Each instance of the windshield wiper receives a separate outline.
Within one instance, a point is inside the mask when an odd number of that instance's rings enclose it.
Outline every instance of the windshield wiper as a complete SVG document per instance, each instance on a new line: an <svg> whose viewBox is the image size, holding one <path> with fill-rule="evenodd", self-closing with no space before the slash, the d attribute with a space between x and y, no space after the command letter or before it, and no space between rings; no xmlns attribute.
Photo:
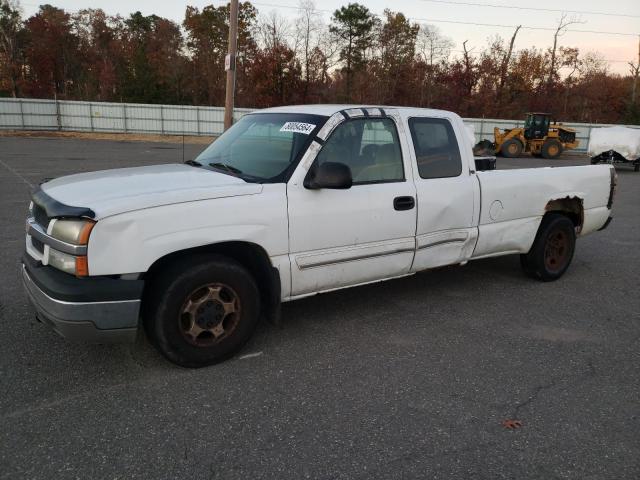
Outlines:
<svg viewBox="0 0 640 480"><path fill-rule="evenodd" d="M202 164L194 160L187 160L183 163L190 166L198 167L202 167Z"/></svg>
<svg viewBox="0 0 640 480"><path fill-rule="evenodd" d="M214 168L225 170L232 173L237 175L241 175L242 171L239 169L230 165L223 163L217 162L213 162L215 163L209 163L209 167L210 166Z"/></svg>

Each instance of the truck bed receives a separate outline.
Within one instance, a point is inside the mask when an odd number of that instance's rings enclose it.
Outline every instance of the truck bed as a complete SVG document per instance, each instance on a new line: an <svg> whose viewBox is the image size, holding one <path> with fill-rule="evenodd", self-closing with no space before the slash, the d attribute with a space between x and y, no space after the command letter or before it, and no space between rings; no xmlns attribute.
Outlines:
<svg viewBox="0 0 640 480"><path fill-rule="evenodd" d="M611 167L607 165L591 166L554 167L502 170L476 173L480 184L481 196L478 232L479 236L473 258L496 255L507 252L516 253L524 253L529 250L542 217L548 211L553 208L554 202L572 201L581 207L582 212L576 212L577 216L582 216L582 225L577 234L585 235L601 228L607 220L609 215L608 205L610 194Z"/></svg>

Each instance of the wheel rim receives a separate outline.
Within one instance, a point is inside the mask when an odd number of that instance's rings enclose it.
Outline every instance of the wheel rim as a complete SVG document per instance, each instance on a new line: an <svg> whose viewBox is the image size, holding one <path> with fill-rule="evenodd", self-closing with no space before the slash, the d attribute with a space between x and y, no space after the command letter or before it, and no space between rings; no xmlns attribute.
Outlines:
<svg viewBox="0 0 640 480"><path fill-rule="evenodd" d="M181 309L178 321L180 331L185 339L193 345L200 347L210 346L219 342L230 335L236 328L240 317L241 309L241 304L237 293L227 285L218 283L211 283L203 286L195 290L188 296Z"/></svg>
<svg viewBox="0 0 640 480"><path fill-rule="evenodd" d="M509 145L508 148L509 153L513 155L517 154L518 150L518 148L516 144L513 143Z"/></svg>
<svg viewBox="0 0 640 480"><path fill-rule="evenodd" d="M555 145L550 145L548 148L548 152L550 156L556 156L558 153L558 147Z"/></svg>
<svg viewBox="0 0 640 480"><path fill-rule="evenodd" d="M545 266L549 272L558 272L565 266L569 253L569 238L565 231L555 231L548 238L545 247L544 258L545 256Z"/></svg>

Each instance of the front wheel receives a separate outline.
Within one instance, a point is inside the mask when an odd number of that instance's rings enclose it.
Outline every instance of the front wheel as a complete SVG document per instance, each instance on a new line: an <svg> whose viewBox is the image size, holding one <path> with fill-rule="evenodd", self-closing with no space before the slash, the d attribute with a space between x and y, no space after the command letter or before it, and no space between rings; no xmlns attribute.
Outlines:
<svg viewBox="0 0 640 480"><path fill-rule="evenodd" d="M511 158L516 158L520 156L523 150L523 144L518 140L513 138L504 142L501 148L501 152L504 157Z"/></svg>
<svg viewBox="0 0 640 480"><path fill-rule="evenodd" d="M562 144L558 140L552 139L548 139L550 140L545 141L542 146L541 151L543 158L548 159L555 159L559 158L562 153L563 149Z"/></svg>
<svg viewBox="0 0 640 480"><path fill-rule="evenodd" d="M521 264L526 274L542 281L554 281L561 277L567 270L572 260L575 248L576 237L574 223L567 217L560 214L548 214L543 219L531 249L527 254L521 255Z"/></svg>
<svg viewBox="0 0 640 480"><path fill-rule="evenodd" d="M254 280L244 267L232 259L216 255L195 257L167 268L155 283L149 300L151 304L145 319L145 328L150 339L164 356L172 362L185 367L196 368L218 363L230 357L242 348L255 329L259 316L259 292Z"/></svg>

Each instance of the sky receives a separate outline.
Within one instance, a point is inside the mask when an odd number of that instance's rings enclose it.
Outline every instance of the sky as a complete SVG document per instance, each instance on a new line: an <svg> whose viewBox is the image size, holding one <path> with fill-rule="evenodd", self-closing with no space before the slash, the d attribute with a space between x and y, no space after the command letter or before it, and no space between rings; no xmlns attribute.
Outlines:
<svg viewBox="0 0 640 480"><path fill-rule="evenodd" d="M399 0L392 2L381 0L358 0L374 13L381 15L385 8L401 12L417 23L428 23L438 26L443 34L451 38L455 42L454 55L459 55L464 41L468 40L467 47L479 50L487 43L488 38L497 34L509 40L516 25L524 25L516 40L515 49L535 47L544 48L551 46L553 41L553 31L524 29L524 27L539 27L555 29L562 12L545 10L570 10L584 13L575 14L582 23L568 29L621 33L630 35L618 35L598 33L567 32L561 37L560 44L579 48L581 52L596 51L609 61L609 69L613 72L626 74L629 70L628 61L637 62L640 34L640 0L617 0L609 2L590 0L538 0L532 1L514 0ZM212 4L218 6L227 3L222 1L191 0L186 2L149 0L93 0L89 1L65 0L44 2L72 12L85 8L102 8L107 14L125 16L137 10L146 15L154 14L182 23L186 5L201 7ZM298 0L255 0L254 4L260 13L266 14L274 10L283 16L294 19L297 13ZM323 11L324 19L328 24L332 11L347 4L350 0L315 0L316 8ZM39 3L34 0L19 1L26 16L30 16L38 10ZM501 25L501 27L451 23L449 21Z"/></svg>

